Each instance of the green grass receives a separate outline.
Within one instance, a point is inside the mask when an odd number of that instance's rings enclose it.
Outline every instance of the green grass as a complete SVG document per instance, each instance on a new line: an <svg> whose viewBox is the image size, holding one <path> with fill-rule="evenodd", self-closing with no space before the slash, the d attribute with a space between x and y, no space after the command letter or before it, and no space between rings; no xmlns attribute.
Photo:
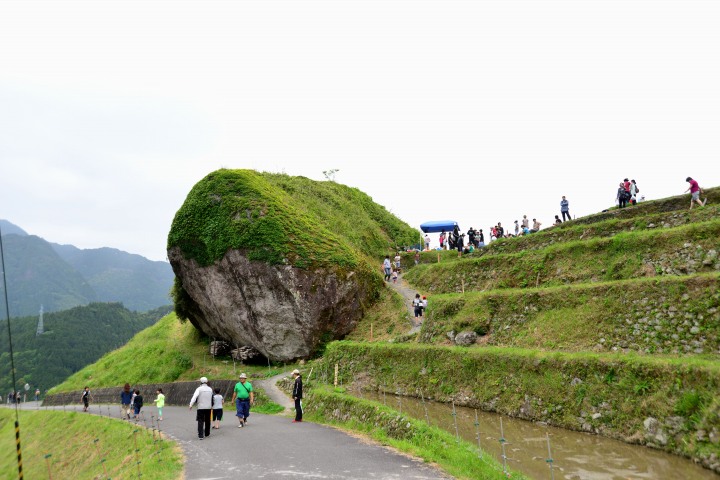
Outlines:
<svg viewBox="0 0 720 480"><path fill-rule="evenodd" d="M518 253L492 255L423 265L413 268L404 276L417 289L433 294L504 288L525 288L539 286L553 286L656 276L657 271L654 265L662 262L669 265L677 274L715 271L714 262L707 265L702 262L709 251L720 251L720 218L705 222L667 229L627 232L616 235L611 238L596 238L588 240L578 240L550 245L540 250L523 251ZM684 258L676 255L687 242L691 245L686 253L696 264L690 268Z"/></svg>
<svg viewBox="0 0 720 480"><path fill-rule="evenodd" d="M287 369L295 368L295 364L267 366L234 365L232 360L227 357L212 358L209 354L209 339L200 335L190 323L179 321L173 312L152 326L139 333L124 346L103 356L99 361L82 369L51 389L48 394L78 390L87 385L92 389L97 388L118 386L127 382L134 384L164 383L178 381L193 381L202 376L214 379L236 379L239 372L246 372L254 378L262 378L276 375Z"/></svg>
<svg viewBox="0 0 720 480"><path fill-rule="evenodd" d="M501 465L489 454L478 451L476 446L464 441L458 441L450 434L438 428L404 415L379 403L357 398L324 387L315 387L310 392L305 413L308 419L363 433L383 444L422 459L426 462L436 464L457 479L477 479L526 478L514 471L508 476L503 475Z"/></svg>
<svg viewBox="0 0 720 480"><path fill-rule="evenodd" d="M569 351L604 349L616 347L620 350L646 351L666 353L693 353L697 347L692 343L702 337L704 352L717 353L720 348L720 274L711 273L699 275L676 277L669 276L531 289L509 289L461 294L432 295L420 339L425 343L445 344L449 342L446 333L471 330L488 335L482 342L494 345ZM695 333L690 329L695 323L699 330ZM654 299L664 299L661 303Z"/></svg>
<svg viewBox="0 0 720 480"><path fill-rule="evenodd" d="M183 467L182 455L176 443L168 440L153 441L153 435L144 429L121 421L73 412L38 411L34 412L20 411L21 440L24 477L28 479L48 479L48 462L54 479L89 479L105 478L103 467L107 470L107 478L137 478L139 458L142 477L158 480L181 478ZM17 478L17 461L15 449L15 411L8 409L0 409L0 478Z"/></svg>
<svg viewBox="0 0 720 480"><path fill-rule="evenodd" d="M643 420L650 416L661 419L685 413L686 428L662 447L669 451L692 457L705 452L719 454L720 448L707 439L696 438L696 428L708 431L720 428L720 418L717 414L718 402L709 402L720 388L720 361L697 357L643 356L631 354L570 353L502 347L489 347L472 349L405 344L335 342L328 345L325 357L315 365L317 381L331 381L335 364L339 365L341 383L346 386L361 378L363 387L378 390L389 389L400 394L460 403L467 406L579 430L587 423L591 431L635 442L644 438ZM582 412L600 412L600 418L581 420ZM521 406L528 403L532 406L531 413L521 411ZM686 392L696 392L700 400L688 396Z"/></svg>

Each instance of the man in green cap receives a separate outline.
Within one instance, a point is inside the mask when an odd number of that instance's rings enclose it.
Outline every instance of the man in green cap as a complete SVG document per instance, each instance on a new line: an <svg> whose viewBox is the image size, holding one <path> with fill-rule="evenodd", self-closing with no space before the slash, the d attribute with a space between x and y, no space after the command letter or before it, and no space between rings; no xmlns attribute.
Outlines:
<svg viewBox="0 0 720 480"><path fill-rule="evenodd" d="M236 405L236 416L238 417L239 423L238 428L242 428L246 424L250 412L250 408L254 403L254 394L252 384L247 381L247 376L245 373L241 373L239 377L239 382L235 385L233 393L232 400Z"/></svg>

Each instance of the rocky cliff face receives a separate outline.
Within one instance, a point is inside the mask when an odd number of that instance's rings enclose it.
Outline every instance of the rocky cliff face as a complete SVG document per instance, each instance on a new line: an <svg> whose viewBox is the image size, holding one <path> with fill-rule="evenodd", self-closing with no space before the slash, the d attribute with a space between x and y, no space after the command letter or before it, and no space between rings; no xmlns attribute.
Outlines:
<svg viewBox="0 0 720 480"><path fill-rule="evenodd" d="M323 341L341 338L352 330L363 313L363 303L371 289L368 280L352 271L345 273L338 269L322 268L307 270L287 265L275 265L249 260L240 250L229 250L222 259L209 266L199 266L196 261L186 259L179 248L173 248L168 251L171 264L184 289L197 307L189 319L197 328L212 337L223 339L234 345L251 345L271 360L284 361L308 357Z"/></svg>

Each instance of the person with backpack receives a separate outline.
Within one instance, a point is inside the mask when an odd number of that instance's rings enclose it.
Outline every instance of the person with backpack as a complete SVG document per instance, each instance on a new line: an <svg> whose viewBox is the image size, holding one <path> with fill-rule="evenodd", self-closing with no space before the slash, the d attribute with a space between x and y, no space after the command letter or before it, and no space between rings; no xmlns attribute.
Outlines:
<svg viewBox="0 0 720 480"><path fill-rule="evenodd" d="M422 323L423 307L423 303L419 293L418 292L412 302L412 305L414 310L415 320L418 325Z"/></svg>
<svg viewBox="0 0 720 480"><path fill-rule="evenodd" d="M637 193L639 193L639 188L638 188L635 180L633 179L630 184L630 201L632 205L636 205L637 203Z"/></svg>
<svg viewBox="0 0 720 480"><path fill-rule="evenodd" d="M562 221L568 221L572 219L569 213L569 202L564 195L563 197L562 195L562 199L560 203L561 209ZM566 219L567 216L567 220Z"/></svg>
<svg viewBox="0 0 720 480"><path fill-rule="evenodd" d="M133 402L134 414L134 418L137 419L143 406L143 398L140 391L136 389L134 398Z"/></svg>
<svg viewBox="0 0 720 480"><path fill-rule="evenodd" d="M235 385L231 402L236 404L236 415L238 418L239 423L238 428L243 428L247 423L250 412L250 408L254 403L254 394L252 384L247 381L247 376L245 373L241 373L239 377L239 382Z"/></svg>
<svg viewBox="0 0 720 480"><path fill-rule="evenodd" d="M88 411L90 398L91 397L90 390L88 386L87 385L81 395L81 401L83 404L83 412L87 412Z"/></svg>

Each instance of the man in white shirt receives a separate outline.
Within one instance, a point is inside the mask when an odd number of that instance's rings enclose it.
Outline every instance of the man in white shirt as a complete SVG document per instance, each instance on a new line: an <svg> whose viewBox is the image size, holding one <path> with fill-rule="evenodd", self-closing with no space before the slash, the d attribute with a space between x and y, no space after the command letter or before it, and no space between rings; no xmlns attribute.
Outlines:
<svg viewBox="0 0 720 480"><path fill-rule="evenodd" d="M198 423L198 437L200 440L210 435L211 423L210 415L211 415L213 392L211 388L207 385L208 379L205 377L201 377L200 382L201 384L195 391L189 405L191 411L193 406L197 401L197 412L196 419Z"/></svg>

